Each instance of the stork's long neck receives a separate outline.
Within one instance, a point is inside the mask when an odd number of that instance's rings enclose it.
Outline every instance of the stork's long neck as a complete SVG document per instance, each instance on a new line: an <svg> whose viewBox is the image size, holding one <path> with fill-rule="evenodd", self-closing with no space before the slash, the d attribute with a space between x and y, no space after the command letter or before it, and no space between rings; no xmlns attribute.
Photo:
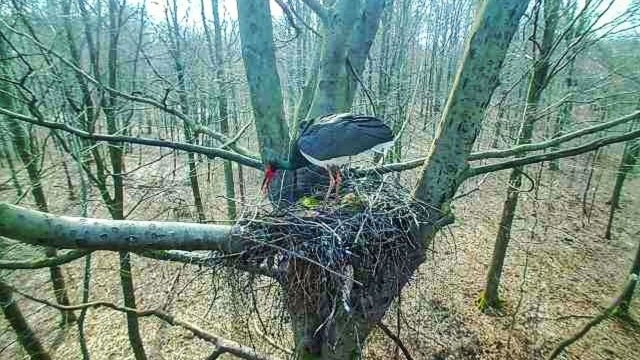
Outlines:
<svg viewBox="0 0 640 360"><path fill-rule="evenodd" d="M291 155L289 161L277 160L271 162L275 168L283 170L293 170L301 168L309 165L310 164L302 155L297 145L294 145L291 150Z"/></svg>

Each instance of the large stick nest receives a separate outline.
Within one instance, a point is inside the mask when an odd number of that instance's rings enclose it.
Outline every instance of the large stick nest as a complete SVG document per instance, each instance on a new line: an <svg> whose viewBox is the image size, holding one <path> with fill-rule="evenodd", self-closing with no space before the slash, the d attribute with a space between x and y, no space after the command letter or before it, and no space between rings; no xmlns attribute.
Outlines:
<svg viewBox="0 0 640 360"><path fill-rule="evenodd" d="M342 288L347 281L356 277L363 282L377 276L376 269L400 268L406 255L421 246L412 236L412 232L419 224L431 221L432 210L412 198L410 191L392 180L347 177L342 184L340 200L333 196L325 201L326 183L315 188L297 201L283 208L255 213L250 217L246 216L238 222L256 245L242 255L242 260L259 266L279 269L289 283L288 288L294 286L291 282L314 282L325 284L316 291L326 292L330 282ZM309 284L300 284L307 293L311 290ZM352 273L359 270L358 277Z"/></svg>

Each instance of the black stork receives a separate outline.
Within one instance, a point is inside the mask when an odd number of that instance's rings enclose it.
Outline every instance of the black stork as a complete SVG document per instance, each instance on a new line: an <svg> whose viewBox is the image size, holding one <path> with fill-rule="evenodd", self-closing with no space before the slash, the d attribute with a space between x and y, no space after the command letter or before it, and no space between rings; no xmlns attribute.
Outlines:
<svg viewBox="0 0 640 360"><path fill-rule="evenodd" d="M351 157L371 152L383 152L393 145L394 137L390 128L380 119L364 115L356 115L349 113L342 113L323 116L315 122L305 121L300 124L299 136L294 145L291 156L291 161L284 163L267 163L265 167L265 175L262 186L263 192L267 192L272 181L276 174L277 170L294 170L312 164L326 169L329 175L330 180L326 198L335 190L337 197L342 178L338 167L348 162Z"/></svg>

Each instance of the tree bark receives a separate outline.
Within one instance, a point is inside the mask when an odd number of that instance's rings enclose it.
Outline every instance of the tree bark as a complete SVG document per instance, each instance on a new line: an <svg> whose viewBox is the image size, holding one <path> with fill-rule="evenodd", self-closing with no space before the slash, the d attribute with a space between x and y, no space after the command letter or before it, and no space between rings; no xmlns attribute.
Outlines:
<svg viewBox="0 0 640 360"><path fill-rule="evenodd" d="M0 280L0 306L6 319L15 332L19 343L29 355L32 360L50 360L51 358L44 348L36 335L27 322L12 295L12 290L7 284Z"/></svg>
<svg viewBox="0 0 640 360"><path fill-rule="evenodd" d="M226 90L222 87L226 77L223 51L222 34L222 28L219 17L219 5L218 0L211 0L214 28L215 67L216 67L214 82L217 84L217 100L221 131L225 135L229 135L229 124L228 103L226 95ZM226 159L224 162L224 171L226 195L227 211L228 218L234 220L236 217L235 186L232 163Z"/></svg>
<svg viewBox="0 0 640 360"><path fill-rule="evenodd" d="M625 145L621 161L619 165L613 190L611 198L609 201L610 207L608 219L604 237L608 240L611 240L613 223L616 210L620 207L620 200L624 183L628 174L636 165L640 156L640 141L628 141Z"/></svg>
<svg viewBox="0 0 640 360"><path fill-rule="evenodd" d="M20 122L13 119L8 119L8 127L12 134L14 147L23 164L27 171L28 178L31 186L31 194L39 210L44 212L48 211L47 201L42 187L40 171L38 164L40 155L37 149L30 140L29 135ZM64 279L61 269L57 266L53 266L49 268L51 281L56 299L61 305L68 305L69 301ZM14 110L15 106L12 96L8 93L4 91L0 93L0 105ZM61 311L63 325L75 322L76 318L73 312ZM51 257L56 255L56 250L48 246L45 250L46 256ZM6 50L3 43L5 41L0 41L0 57L6 57ZM0 66L0 74L7 74L11 71L4 64Z"/></svg>
<svg viewBox="0 0 640 360"><path fill-rule="evenodd" d="M534 125L537 118L537 110L543 92L550 80L548 74L550 63L550 57L555 37L555 31L558 20L559 0L546 0L544 4L544 14L545 24L542 42L540 46L539 58L534 64L533 73L530 78L523 120L516 145L530 144L533 136ZM499 292L498 290L506 253L511 235L512 226L517 206L524 167L519 166L512 169L509 179L509 183L496 238L491 263L488 271L485 289L480 302L481 310L500 307Z"/></svg>
<svg viewBox="0 0 640 360"><path fill-rule="evenodd" d="M125 168L122 144L111 143L109 148L113 185L113 196L107 205L114 220L124 220L124 188L123 175ZM118 45L121 27L122 9L116 0L109 0L109 40L107 73L109 87L114 89L118 88ZM129 251L119 251L120 279L125 306L131 308L136 308L136 304ZM127 313L126 316L129 341L136 360L147 360L142 339L140 332L138 319L135 314ZM117 113L117 99L114 93L110 92L107 95L107 105L104 109L109 135L115 135L119 129Z"/></svg>
<svg viewBox="0 0 640 360"><path fill-rule="evenodd" d="M348 104L348 91L349 85L347 67L347 61L348 47L355 23L360 13L362 5L362 0L338 0L334 6L328 9L329 15L324 23L324 35L317 83L313 100L307 115L307 119L313 119L327 114L345 112L349 110L351 104ZM364 47L366 44L358 44ZM355 47L356 43L351 45Z"/></svg>

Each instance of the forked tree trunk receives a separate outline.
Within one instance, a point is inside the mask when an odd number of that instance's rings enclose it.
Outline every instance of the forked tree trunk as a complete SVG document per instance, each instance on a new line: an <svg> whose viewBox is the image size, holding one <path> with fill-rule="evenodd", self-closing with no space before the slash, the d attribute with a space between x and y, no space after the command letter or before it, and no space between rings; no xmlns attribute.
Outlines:
<svg viewBox="0 0 640 360"><path fill-rule="evenodd" d="M464 177L468 157L480 128L482 116L498 83L499 74L509 45L527 5L523 0L486 0L479 11L439 129L439 135L433 146L414 193L415 197L436 209L431 223L422 225L412 233L418 241L400 252L405 255L402 270L392 266L380 266L364 261L353 265L353 278L363 286L353 286L349 294L350 314L339 303L332 312L326 301L328 294L313 287L319 281L312 281L307 284L281 280L293 326L298 358L311 359L359 359L369 332L382 318L395 298L425 258L425 249L430 240L443 225L451 222L448 205ZM289 140L283 109L282 96L275 64L271 19L267 1L237 0L242 50L263 162L281 161L287 158ZM332 26L348 26L346 19L356 19L359 13L353 9L361 3L342 0L335 3L335 8L327 9L332 14L324 19L326 28L324 49L314 98L308 118L328 112L344 110L346 103L340 96L345 94L340 84L347 84L344 62L346 51L344 44L351 32L350 27L340 34ZM305 274L313 273L315 265L300 260L300 268L287 266L294 279L303 279Z"/></svg>
<svg viewBox="0 0 640 360"><path fill-rule="evenodd" d="M32 360L50 360L51 358L44 348L36 335L26 321L22 313L12 295L12 290L4 282L0 280L0 307L7 321L16 334L18 342L29 355Z"/></svg>

